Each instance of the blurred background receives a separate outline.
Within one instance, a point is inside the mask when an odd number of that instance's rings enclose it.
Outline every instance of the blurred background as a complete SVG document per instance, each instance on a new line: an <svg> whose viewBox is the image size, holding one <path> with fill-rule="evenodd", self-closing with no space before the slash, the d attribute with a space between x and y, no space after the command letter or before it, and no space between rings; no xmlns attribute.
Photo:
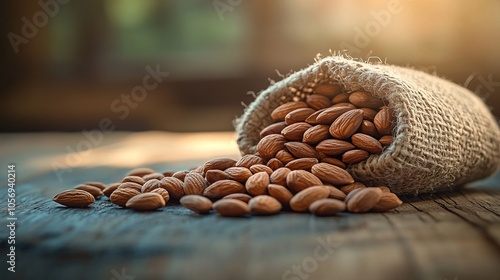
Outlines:
<svg viewBox="0 0 500 280"><path fill-rule="evenodd" d="M330 51L344 50L353 57L368 58L375 55L392 64L410 65L433 72L478 91L487 101L496 116L500 117L500 0L469 1L445 0L441 1L421 0L361 1L339 0L313 1L255 1L233 0L200 1L166 0L58 0L24 1L9 0L0 2L1 27L3 36L0 110L1 132L42 131L78 131L98 128L103 118L111 120L117 130L222 131L233 130L232 121L253 98L247 91L257 92L269 86L269 78L279 80L275 70L284 73L307 66L318 53L328 55ZM166 76L149 82L155 84L139 97L131 95L152 69L159 69Z"/></svg>

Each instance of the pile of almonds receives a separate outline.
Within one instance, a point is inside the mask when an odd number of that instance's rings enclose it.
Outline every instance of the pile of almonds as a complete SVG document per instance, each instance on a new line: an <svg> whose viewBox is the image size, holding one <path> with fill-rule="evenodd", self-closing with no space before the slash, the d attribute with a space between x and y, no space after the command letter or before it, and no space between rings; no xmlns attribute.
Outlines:
<svg viewBox="0 0 500 280"><path fill-rule="evenodd" d="M96 182L88 182L56 195L53 200L68 207L86 207L103 195L108 197L110 202L119 206L141 211L154 210L164 207L169 200L179 201L184 207L201 214L209 213L212 209L223 216L269 215L278 213L282 210L313 213L319 216L330 216L346 210L353 213L369 212L384 212L398 207L402 202L389 188L382 186L367 187L354 179L346 170L347 165L365 160L372 154L379 154L392 140L391 134L395 122L391 111L382 101L365 92L343 92L338 84L323 84L316 87L313 92L298 100L282 104L273 111L271 116L275 122L262 130L256 153L246 155L238 160L227 158L217 158L207 161L204 165L192 170L159 173L149 168L137 168L130 171L123 179L108 185Z"/></svg>

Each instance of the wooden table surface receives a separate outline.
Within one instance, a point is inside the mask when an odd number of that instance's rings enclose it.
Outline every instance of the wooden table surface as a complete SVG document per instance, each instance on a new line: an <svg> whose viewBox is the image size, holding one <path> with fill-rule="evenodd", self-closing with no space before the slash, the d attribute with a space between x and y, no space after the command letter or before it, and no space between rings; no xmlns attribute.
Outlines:
<svg viewBox="0 0 500 280"><path fill-rule="evenodd" d="M96 135L89 151L81 151L91 139L81 133L0 134L0 155L4 171L0 171L2 225L0 230L2 263L0 279L244 279L440 279L500 279L500 174L456 192L403 198L405 203L396 210L388 213L353 214L343 213L336 217L317 217L307 214L285 213L269 217L227 218L212 214L203 217L172 203L156 212L140 213L114 206L106 199L100 199L88 209L68 209L50 201L54 194L84 181L112 182L121 178L132 167L149 166L161 171L184 169L202 164L208 158L219 156L239 157L233 133L175 134L158 132L124 133L113 132L100 138ZM16 262L15 273L7 271L8 237L6 176L8 164L16 164L15 250Z"/></svg>

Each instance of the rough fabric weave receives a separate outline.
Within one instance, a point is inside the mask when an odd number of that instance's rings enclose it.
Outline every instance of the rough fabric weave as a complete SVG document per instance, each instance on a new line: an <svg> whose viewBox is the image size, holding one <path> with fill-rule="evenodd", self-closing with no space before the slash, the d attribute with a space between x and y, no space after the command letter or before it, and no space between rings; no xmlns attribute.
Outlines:
<svg viewBox="0 0 500 280"><path fill-rule="evenodd" d="M356 180L372 185L385 185L398 194L409 193L413 194L435 192L452 189L463 184L489 176L497 170L500 163L500 131L496 121L481 99L467 89L446 80L417 70L390 65L366 63L339 56L332 56L320 60L309 67L292 74L261 92L255 101L247 107L242 117L236 121L236 129L238 136L238 144L243 154L254 153L260 130L273 122L270 116L273 109L285 102L293 100L296 94L291 91L290 86L296 88L326 77L339 83L348 91L365 91L383 99L392 109L397 119L397 124L393 132L394 140L381 154L372 156L363 162L349 166L348 170Z"/></svg>

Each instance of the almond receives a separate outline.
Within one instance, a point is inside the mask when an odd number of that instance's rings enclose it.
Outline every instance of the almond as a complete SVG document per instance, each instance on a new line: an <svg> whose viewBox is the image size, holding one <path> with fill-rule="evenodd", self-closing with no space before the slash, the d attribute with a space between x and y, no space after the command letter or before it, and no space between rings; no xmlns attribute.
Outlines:
<svg viewBox="0 0 500 280"><path fill-rule="evenodd" d="M378 188L382 190L382 192L386 193L385 192L391 193L391 191L388 187L384 186L378 186L375 188Z"/></svg>
<svg viewBox="0 0 500 280"><path fill-rule="evenodd" d="M260 196L253 197L248 203L250 210L252 214L261 215L270 215L279 213L282 207L281 203L273 197L266 195L258 195Z"/></svg>
<svg viewBox="0 0 500 280"><path fill-rule="evenodd" d="M321 181L325 183L329 183L335 185L343 185L350 184L354 182L354 180L350 174L345 170L337 166L326 163L319 163L311 167L311 173L318 177Z"/></svg>
<svg viewBox="0 0 500 280"><path fill-rule="evenodd" d="M385 212L396 208L403 203L402 202L395 194L388 192L384 192L383 190L380 199L371 210L371 211L378 212Z"/></svg>
<svg viewBox="0 0 500 280"><path fill-rule="evenodd" d="M383 192L379 188L362 188L349 198L346 202L348 211L358 213L366 212L373 208L379 201Z"/></svg>
<svg viewBox="0 0 500 280"><path fill-rule="evenodd" d="M286 164L291 161L295 159L288 151L284 150L281 150L277 152L276 157L279 160L283 163Z"/></svg>
<svg viewBox="0 0 500 280"><path fill-rule="evenodd" d="M306 143L311 145L315 145L320 142L330 137L329 129L329 125L316 125L312 127L311 127L304 132L303 135L302 141Z"/></svg>
<svg viewBox="0 0 500 280"><path fill-rule="evenodd" d="M342 92L342 88L339 84L335 83L333 84L321 84L317 86L314 90L315 93L318 94L331 98L341 93Z"/></svg>
<svg viewBox="0 0 500 280"><path fill-rule="evenodd" d="M152 179L156 179L160 180L165 177L162 173L154 172L156 173L151 173L143 176L144 181L148 181Z"/></svg>
<svg viewBox="0 0 500 280"><path fill-rule="evenodd" d="M289 203L293 195L288 189L283 186L275 184L269 184L267 188L269 195L273 197L281 203L283 207L289 207Z"/></svg>
<svg viewBox="0 0 500 280"><path fill-rule="evenodd" d="M351 94L343 92L345 93L341 93L332 98L332 103L334 104L348 102L349 100L349 95Z"/></svg>
<svg viewBox="0 0 500 280"><path fill-rule="evenodd" d="M203 168L203 174L204 174L209 170L214 170L212 169L220 170L224 170L235 165L236 161L234 159L225 157L220 157L222 158L218 158L212 159L204 163Z"/></svg>
<svg viewBox="0 0 500 280"><path fill-rule="evenodd" d="M349 99L350 103L351 103L358 107L365 107L375 109L377 109L384 105L383 101L380 99L375 97L371 94L366 92L362 92L358 91L359 92L354 92L350 94Z"/></svg>
<svg viewBox="0 0 500 280"><path fill-rule="evenodd" d="M365 160L370 156L368 152L364 150L356 149L355 150L351 150L346 152L342 155L342 161L347 164L351 164L360 162Z"/></svg>
<svg viewBox="0 0 500 280"><path fill-rule="evenodd" d="M232 167L230 168L229 168L224 171L229 177L229 179L237 181L241 183L245 183L250 176L252 176L252 173L248 168L244 167Z"/></svg>
<svg viewBox="0 0 500 280"><path fill-rule="evenodd" d="M269 185L270 181L268 173L264 172L259 172L254 174L245 182L245 187L248 193L253 196L262 195L266 194L267 192L267 186Z"/></svg>
<svg viewBox="0 0 500 280"><path fill-rule="evenodd" d="M162 188L163 188L168 191L169 194L172 199L179 200L183 195L184 197L183 181L174 177L166 177L162 179L161 178Z"/></svg>
<svg viewBox="0 0 500 280"><path fill-rule="evenodd" d="M344 201L346 197L346 194L340 190L335 187L331 186L325 186L328 188L329 192L328 198L331 198Z"/></svg>
<svg viewBox="0 0 500 280"><path fill-rule="evenodd" d="M249 154L242 156L242 158L237 161L235 165L235 167L244 167L248 168L255 164L263 164L266 162L260 157L255 155ZM281 138L282 136L278 134L280 137Z"/></svg>
<svg viewBox="0 0 500 280"><path fill-rule="evenodd" d="M313 186L299 192L293 196L289 203L292 210L298 212L307 212L310 205L314 202L320 199L327 198L329 194L329 190L323 186Z"/></svg>
<svg viewBox="0 0 500 280"><path fill-rule="evenodd" d="M219 200L213 204L213 209L221 215L224 216L233 217L244 216L250 213L250 208L247 203L234 199L223 199Z"/></svg>
<svg viewBox="0 0 500 280"><path fill-rule="evenodd" d="M331 164L339 167L345 169L346 167L346 165L340 160L336 158L332 158L326 157L321 159L321 162Z"/></svg>
<svg viewBox="0 0 500 280"><path fill-rule="evenodd" d="M366 151L373 154L377 154L382 152L382 146L380 142L376 139L366 134L361 133L357 133L353 135L352 134L351 140L354 145L358 148Z"/></svg>
<svg viewBox="0 0 500 280"><path fill-rule="evenodd" d="M310 107L317 110L323 109L328 107L331 106L331 102L329 98L325 96L317 94L311 94L306 97L306 102L309 106Z"/></svg>
<svg viewBox="0 0 500 280"><path fill-rule="evenodd" d="M75 208L82 207L86 207L95 201L95 199L93 195L86 191L77 189L71 189L62 192L58 194L53 197L53 201L68 207Z"/></svg>
<svg viewBox="0 0 500 280"><path fill-rule="evenodd" d="M127 182L131 182L136 183L140 185L142 185L146 182L145 181L142 177L136 176L127 176L123 178L121 182L123 183ZM152 172L151 174L153 174Z"/></svg>
<svg viewBox="0 0 500 280"><path fill-rule="evenodd" d="M250 170L253 174L261 172L265 172L269 175L273 173L273 170L269 167L266 165L261 164L257 164L250 167Z"/></svg>
<svg viewBox="0 0 500 280"><path fill-rule="evenodd" d="M284 144L286 145L285 146L290 153L296 158L317 158L318 154L315 148L314 148L308 144L300 142L288 142Z"/></svg>
<svg viewBox="0 0 500 280"><path fill-rule="evenodd" d="M347 200L348 201L357 193L363 189L365 188L356 188L358 189L354 189L347 194L345 199L344 200L347 204Z"/></svg>
<svg viewBox="0 0 500 280"><path fill-rule="evenodd" d="M271 134L281 134L281 132L288 124L285 122L278 122L270 125L261 130L260 135L261 138Z"/></svg>
<svg viewBox="0 0 500 280"><path fill-rule="evenodd" d="M310 170L312 166L318 163L318 159L314 158L300 158L289 162L290 163L287 163L285 167L289 168L291 170Z"/></svg>
<svg viewBox="0 0 500 280"><path fill-rule="evenodd" d="M115 204L120 206L125 207L128 200L135 196L140 194L140 191L137 190L133 188L117 188L110 196L110 201Z"/></svg>
<svg viewBox="0 0 500 280"><path fill-rule="evenodd" d="M340 139L347 139L357 131L363 120L363 111L359 109L354 109L344 113L340 116L331 124L329 132L334 137Z"/></svg>
<svg viewBox="0 0 500 280"><path fill-rule="evenodd" d="M106 185L100 182L85 182L84 185L90 185L98 188L102 191L107 187Z"/></svg>
<svg viewBox="0 0 500 280"><path fill-rule="evenodd" d="M175 174L176 172L174 171L165 171L161 173L164 177L172 177L174 173Z"/></svg>
<svg viewBox="0 0 500 280"><path fill-rule="evenodd" d="M360 182L355 182L351 184L350 184L340 187L340 190L347 195L351 192L356 189L363 188L367 187L362 183Z"/></svg>
<svg viewBox="0 0 500 280"><path fill-rule="evenodd" d="M388 107L383 107L377 114L375 117L373 122L377 129L379 133L383 135L388 134L390 134L392 130L394 127L395 121L391 111Z"/></svg>
<svg viewBox="0 0 500 280"><path fill-rule="evenodd" d="M286 178L286 184L290 190L296 193L297 193L309 187L317 185L323 185L323 184L319 178L311 173L307 171L301 170L294 170L290 172L289 172Z"/></svg>
<svg viewBox="0 0 500 280"><path fill-rule="evenodd" d="M340 102L342 103L338 103L331 106L331 108L340 107L347 107L352 109L356 109L356 106L350 103L346 102Z"/></svg>
<svg viewBox="0 0 500 280"><path fill-rule="evenodd" d="M314 214L318 216L331 216L335 215L340 212L345 211L346 207L345 203L342 201L335 199L328 198L325 198L314 201L309 207L309 211Z"/></svg>
<svg viewBox="0 0 500 280"><path fill-rule="evenodd" d="M140 211L151 211L165 206L165 202L163 198L160 194L156 193L148 192L150 193L143 193L135 196L129 199L126 203L126 207L129 208Z"/></svg>
<svg viewBox="0 0 500 280"><path fill-rule="evenodd" d="M366 120L373 122L375 116L376 116L377 113L378 112L370 108L360 108L363 112L363 119Z"/></svg>
<svg viewBox="0 0 500 280"><path fill-rule="evenodd" d="M184 170L182 171L178 171L174 173L171 177L174 177L182 181L184 181L185 176L190 172L188 170ZM168 177L167 175L166 177Z"/></svg>
<svg viewBox="0 0 500 280"><path fill-rule="evenodd" d="M352 110L354 108L346 107L331 107L326 109L322 112L316 117L316 122L320 124L325 124L329 125L331 124L339 117L343 114L347 112Z"/></svg>
<svg viewBox="0 0 500 280"><path fill-rule="evenodd" d="M131 182L123 182L125 183L121 183L119 187L118 185L118 189L128 188L136 190L141 193L142 187L143 186L137 183Z"/></svg>
<svg viewBox="0 0 500 280"><path fill-rule="evenodd" d="M274 170L273 171L279 168L284 166L284 165L281 161L276 158L271 158L267 163L266 165L272 169L270 170Z"/></svg>
<svg viewBox="0 0 500 280"><path fill-rule="evenodd" d="M180 203L185 207L196 213L201 214L206 214L210 211L212 207L212 203L208 198L198 195L185 195L187 196L183 196L180 200Z"/></svg>
<svg viewBox="0 0 500 280"><path fill-rule="evenodd" d="M103 194L109 198L112 193L113 192L122 184L118 182L110 184L103 190Z"/></svg>
<svg viewBox="0 0 500 280"><path fill-rule="evenodd" d="M139 167L141 168L136 168L129 171L126 175L127 176L137 176L142 177L148 174L156 172L152 169L144 167Z"/></svg>
<svg viewBox="0 0 500 280"><path fill-rule="evenodd" d="M276 153L284 148L284 146L287 141L283 135L276 134L272 134L266 136L259 141L257 145L257 150L261 157L270 159L271 158L275 157ZM265 162L261 162L262 164Z"/></svg>
<svg viewBox="0 0 500 280"><path fill-rule="evenodd" d="M212 170L208 170L205 175L205 179L209 182L207 183L213 183L217 181L226 179L230 179L230 177L226 172L221 170L214 169Z"/></svg>
<svg viewBox="0 0 500 280"><path fill-rule="evenodd" d="M270 176L270 183L273 184L277 184L282 186L286 186L286 181L287 175L292 171L288 168L284 167L283 168L279 168L273 172Z"/></svg>
<svg viewBox="0 0 500 280"><path fill-rule="evenodd" d="M317 111L311 108L300 108L288 113L285 117L285 127L287 123L288 124L291 124L300 122L304 122L309 116L315 112ZM280 132L277 132L278 134L281 133L281 129ZM261 137L263 137L262 134Z"/></svg>
<svg viewBox="0 0 500 280"><path fill-rule="evenodd" d="M170 199L170 196L167 190L166 190L162 188L158 188L154 189L150 192L160 194L163 198L166 204Z"/></svg>
<svg viewBox="0 0 500 280"><path fill-rule="evenodd" d="M281 133L287 140L296 141L301 141L306 130L307 130L312 127L311 125L305 122L299 122L290 125L283 129Z"/></svg>
<svg viewBox="0 0 500 280"><path fill-rule="evenodd" d="M207 187L208 183L202 175L198 173L194 172L189 172L185 177L183 186L184 194L187 195L199 195L203 194L204 189Z"/></svg>
<svg viewBox="0 0 500 280"><path fill-rule="evenodd" d="M75 187L73 188L81 190L86 191L91 194L96 198L97 198L103 195L103 191L99 188L94 186L82 184Z"/></svg>
<svg viewBox="0 0 500 280"><path fill-rule="evenodd" d="M365 134L369 135L375 138L379 138L380 136L375 126L372 122L367 120L363 120L358 131Z"/></svg>
<svg viewBox="0 0 500 280"><path fill-rule="evenodd" d="M141 190L142 193L149 192L150 192L155 189L159 188L163 185L162 184L159 179L153 179L149 180L142 185Z"/></svg>
<svg viewBox="0 0 500 280"><path fill-rule="evenodd" d="M393 136L389 135L386 135L382 136L379 140L379 141L382 145L383 146L388 146L392 143L393 139Z"/></svg>
<svg viewBox="0 0 500 280"><path fill-rule="evenodd" d="M303 108L307 108L308 106L305 102L299 101L292 101L294 102L289 102L285 103L274 109L271 113L271 117L275 120L280 121L284 120L285 116L292 111L296 109Z"/></svg>
<svg viewBox="0 0 500 280"><path fill-rule="evenodd" d="M318 124L317 119L317 115L318 117L320 113L321 114L324 110L325 109L320 109L322 110L319 110L313 113L305 119L305 123L306 122L310 124Z"/></svg>
<svg viewBox="0 0 500 280"><path fill-rule="evenodd" d="M204 196L215 199L219 199L227 195L234 193L246 193L246 191L245 186L238 182L233 180L221 180L212 184L205 189L203 193Z"/></svg>
<svg viewBox="0 0 500 280"><path fill-rule="evenodd" d="M242 193L232 193L234 194L230 194L223 197L222 199L236 199L242 201L246 203L248 203L252 197L250 195Z"/></svg>
<svg viewBox="0 0 500 280"><path fill-rule="evenodd" d="M322 140L316 147L316 151L317 150L329 156L335 156L340 155L350 150L355 149L355 146L353 145L349 142L343 140L333 139Z"/></svg>

